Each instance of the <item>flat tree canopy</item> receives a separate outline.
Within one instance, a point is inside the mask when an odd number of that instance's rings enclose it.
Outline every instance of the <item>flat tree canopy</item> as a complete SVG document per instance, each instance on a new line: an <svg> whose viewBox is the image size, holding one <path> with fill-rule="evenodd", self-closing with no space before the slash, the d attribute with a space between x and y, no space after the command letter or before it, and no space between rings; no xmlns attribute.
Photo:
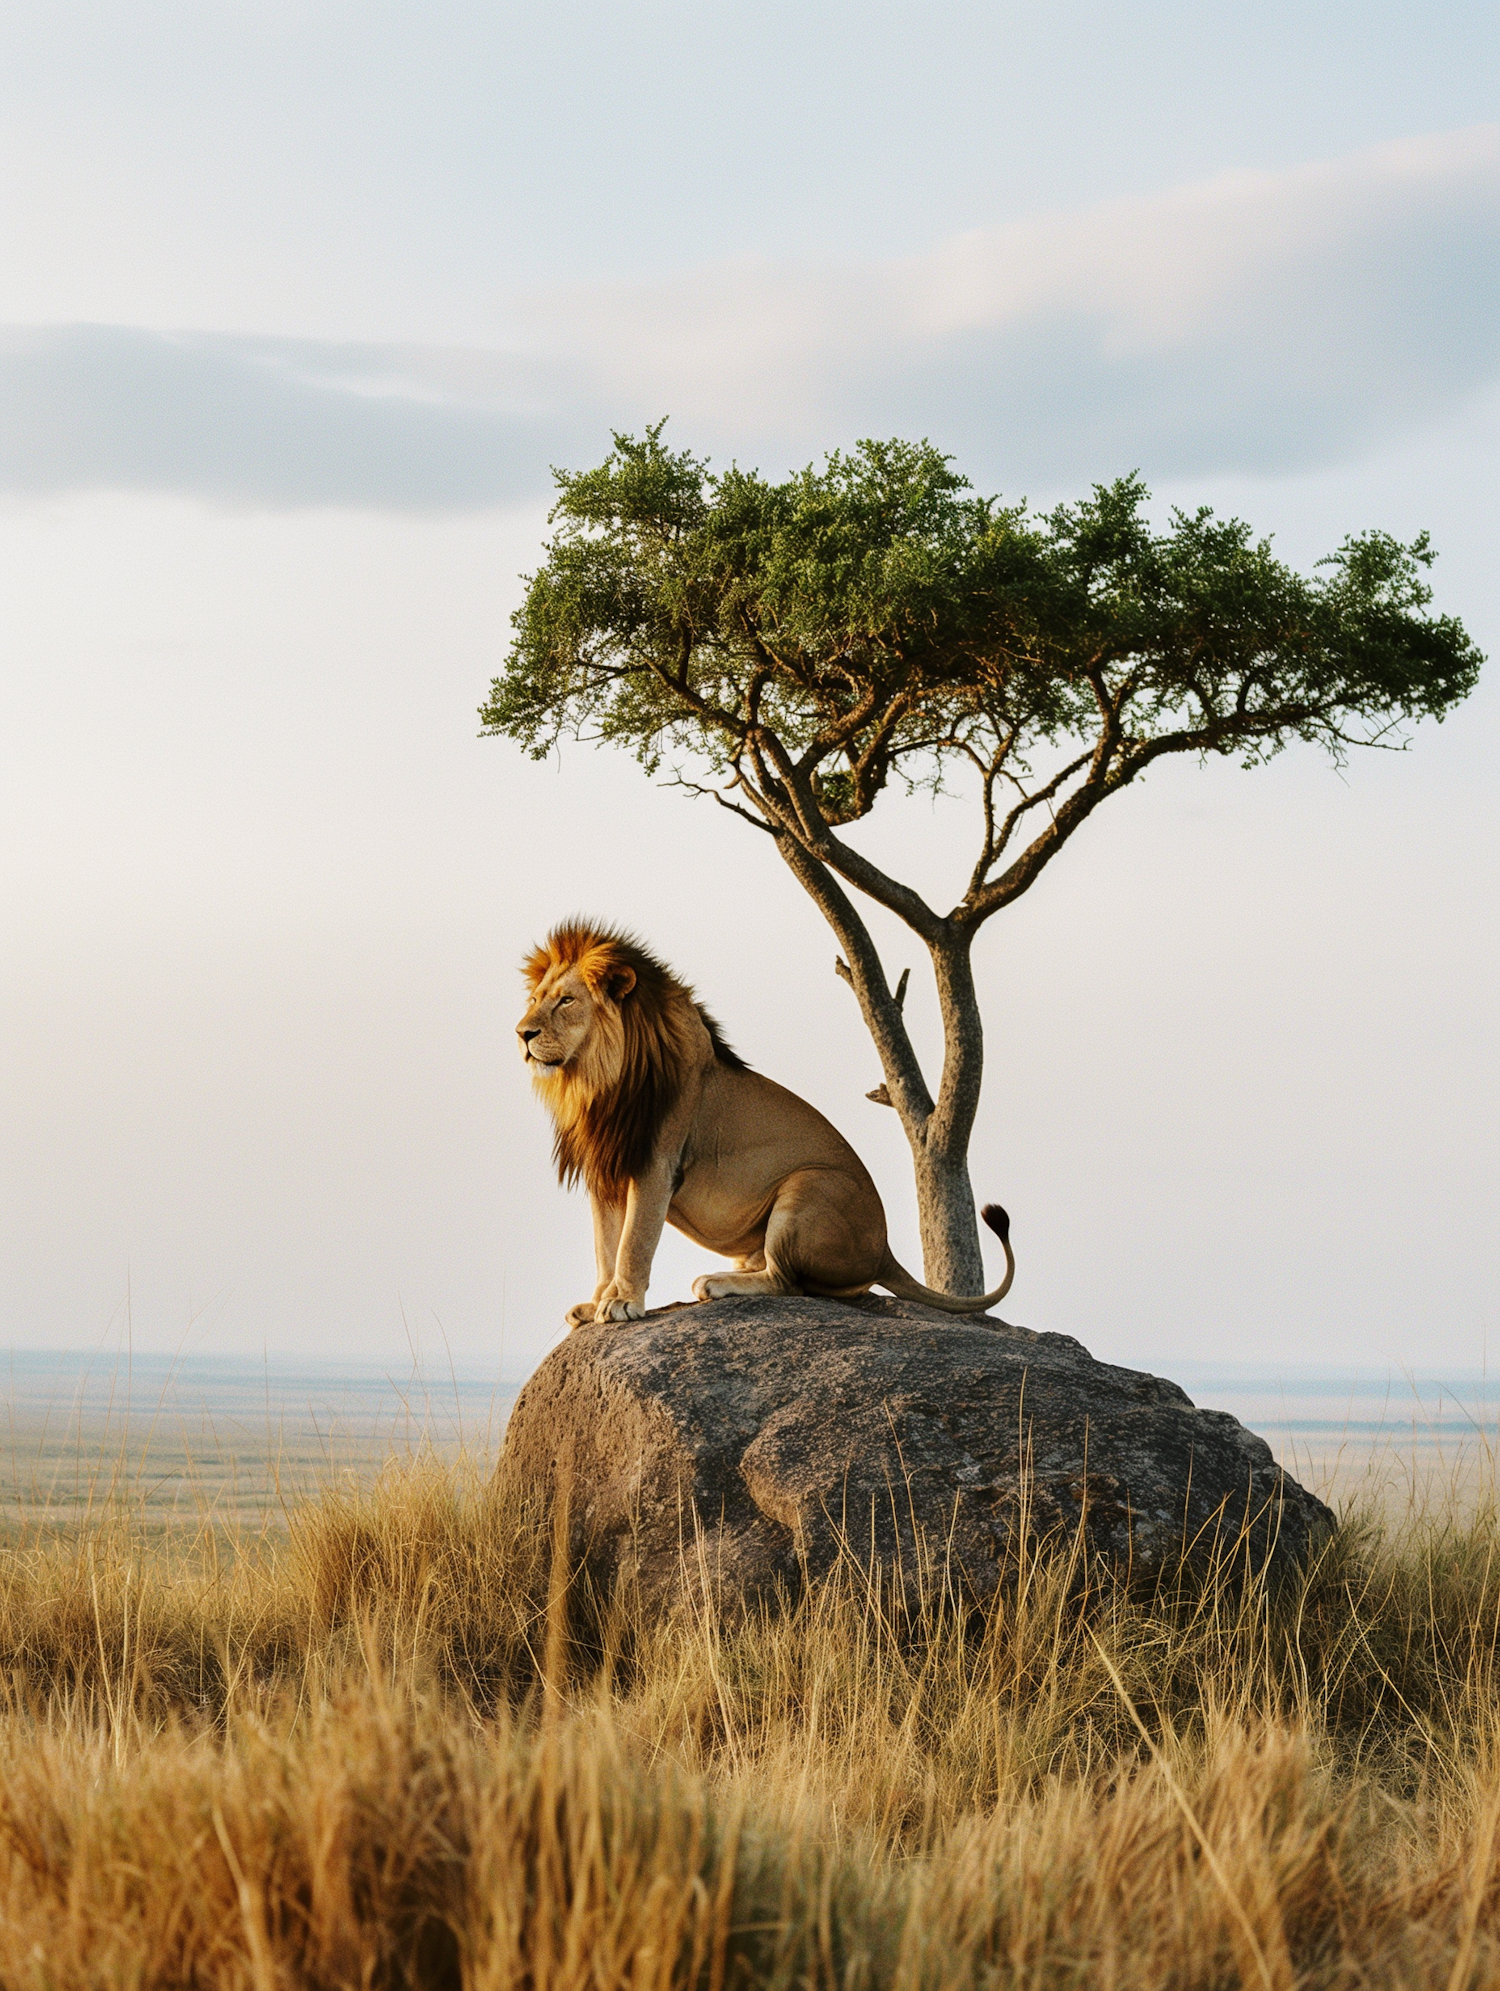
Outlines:
<svg viewBox="0 0 1500 1991"><path fill-rule="evenodd" d="M1308 577L1289 569L1243 522L1177 511L1165 532L1152 527L1143 483L1130 475L1044 515L978 495L929 443L868 442L777 484L737 466L721 472L664 444L661 424L639 439L619 434L605 463L587 473L558 473L553 535L514 620L514 642L481 719L542 757L565 735L616 743L762 828L831 922L886 1073L880 1095L899 1111L914 1152L928 1281L955 1291L984 1290L965 1159L978 1099L982 1036L968 958L982 922L1024 893L1095 808L1166 754L1225 755L1253 768L1298 739L1342 759L1352 746L1401 746L1413 721L1442 716L1472 690L1483 659L1457 619L1430 614L1428 537L1405 544L1380 531L1351 536ZM979 797L972 868L953 906L940 912L840 836L889 790L937 789L961 772ZM848 886L895 912L930 948L945 1023L944 1069L935 1099L921 1073L902 1014Z"/></svg>

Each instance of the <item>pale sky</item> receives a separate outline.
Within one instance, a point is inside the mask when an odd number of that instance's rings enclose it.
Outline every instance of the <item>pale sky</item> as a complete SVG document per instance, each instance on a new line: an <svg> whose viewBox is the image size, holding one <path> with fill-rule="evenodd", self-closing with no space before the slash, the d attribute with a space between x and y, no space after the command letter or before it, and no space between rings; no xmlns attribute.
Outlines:
<svg viewBox="0 0 1500 1991"><path fill-rule="evenodd" d="M560 915L590 910L633 925L698 986L750 1060L829 1112L876 1170L900 1255L918 1264L910 1173L896 1119L862 1098L879 1074L820 920L759 837L587 747L534 767L475 720L543 530L550 465L596 462L615 428L670 415L676 441L779 473L865 434L930 435L983 487L1045 503L1139 466L1159 501L1237 511L1305 566L1364 526L1434 533L1438 603L1500 649L1500 19L1491 5L511 6L55 2L0 8L0 587L4 1249L0 1346L86 1348L122 1331L153 1350L494 1363L524 1373L593 1282L586 1207L548 1180L548 1130L513 1051L519 954ZM1497 1334L1495 673L1456 717L1338 775L1303 751L1260 773L1164 766L1102 813L978 949L990 1062L973 1158L976 1192L1012 1208L1020 1267L1010 1317L1077 1335L1106 1358L1480 1364ZM963 804L892 801L860 834L939 898L957 897L973 828ZM703 1255L666 1244L653 1299L680 1297ZM920 957L881 924L893 969Z"/></svg>

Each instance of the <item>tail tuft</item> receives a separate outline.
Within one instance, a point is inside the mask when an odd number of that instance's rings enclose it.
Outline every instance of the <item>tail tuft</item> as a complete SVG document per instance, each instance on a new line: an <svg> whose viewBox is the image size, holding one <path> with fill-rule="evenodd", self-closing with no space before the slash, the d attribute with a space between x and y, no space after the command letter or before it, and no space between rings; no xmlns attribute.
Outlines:
<svg viewBox="0 0 1500 1991"><path fill-rule="evenodd" d="M986 1204L981 1211L981 1217L988 1227L1004 1242L1008 1239L1010 1227L1010 1219L1005 1209L997 1204Z"/></svg>

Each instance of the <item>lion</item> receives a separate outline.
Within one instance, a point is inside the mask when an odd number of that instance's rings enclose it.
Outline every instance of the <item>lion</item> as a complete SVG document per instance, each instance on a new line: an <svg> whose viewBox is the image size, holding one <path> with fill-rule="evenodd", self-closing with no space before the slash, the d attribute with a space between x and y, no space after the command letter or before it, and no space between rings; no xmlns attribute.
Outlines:
<svg viewBox="0 0 1500 1991"><path fill-rule="evenodd" d="M1000 1286L980 1297L954 1297L925 1286L900 1266L889 1250L884 1209L869 1172L837 1130L801 1097L749 1069L690 989L628 933L575 921L556 928L523 964L531 999L517 1029L524 1061L555 1125L554 1159L565 1186L582 1179L590 1195L598 1278L593 1297L567 1310L568 1327L640 1319L663 1223L734 1263L734 1270L703 1274L692 1283L695 1298L794 1293L851 1298L878 1284L892 1294L954 1314L976 1315L1001 1301L1016 1272L1006 1212L991 1204L980 1213L1002 1243L1007 1268Z"/></svg>

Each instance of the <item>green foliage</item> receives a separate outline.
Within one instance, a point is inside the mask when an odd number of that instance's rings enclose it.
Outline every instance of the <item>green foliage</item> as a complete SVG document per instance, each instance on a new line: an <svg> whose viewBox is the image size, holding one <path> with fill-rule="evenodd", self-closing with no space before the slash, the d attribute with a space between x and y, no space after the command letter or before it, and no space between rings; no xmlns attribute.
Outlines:
<svg viewBox="0 0 1500 1991"><path fill-rule="evenodd" d="M779 484L735 467L712 475L703 461L665 447L660 424L640 439L619 435L605 463L583 474L559 473L553 536L514 621L515 641L482 715L487 732L513 736L540 758L566 735L625 745L653 772L668 757L730 779L770 828L816 847L822 831L865 816L890 780L934 788L957 763L974 768L985 789L987 834L970 895L977 917L1014 895L991 876L1027 811L1046 801L1067 835L1100 800L1166 752L1233 755L1252 766L1299 739L1341 756L1351 744L1399 744L1408 721L1443 715L1473 688L1482 658L1456 619L1428 614L1430 546L1373 532L1350 538L1308 578L1287 567L1241 521L1175 512L1167 532L1152 529L1143 483L1131 475L1043 516L978 496L930 444L865 442Z"/></svg>

